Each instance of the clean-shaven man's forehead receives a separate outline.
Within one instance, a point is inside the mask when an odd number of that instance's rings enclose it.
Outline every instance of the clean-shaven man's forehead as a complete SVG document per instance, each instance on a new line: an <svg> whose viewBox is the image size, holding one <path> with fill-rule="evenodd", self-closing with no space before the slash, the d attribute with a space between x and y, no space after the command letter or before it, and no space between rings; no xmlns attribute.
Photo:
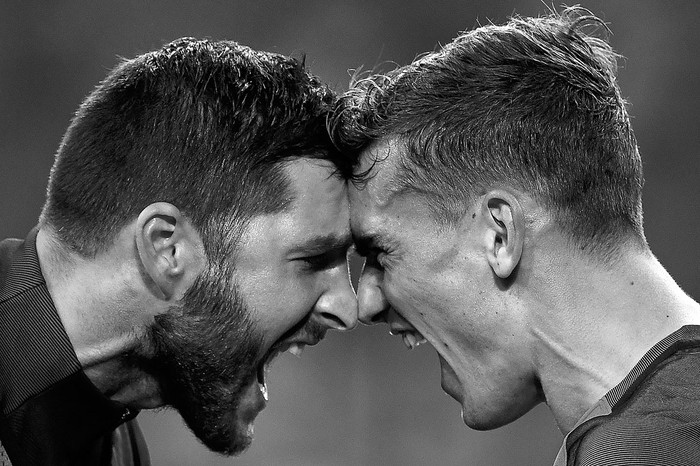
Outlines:
<svg viewBox="0 0 700 466"><path fill-rule="evenodd" d="M397 168L397 161L404 147L394 138L377 140L363 151L360 157L360 162L354 173L365 173L369 170L367 178L350 186L351 202L353 201L353 191L361 191L372 200L372 205L382 208L388 206L397 193L395 179Z"/></svg>
<svg viewBox="0 0 700 466"><path fill-rule="evenodd" d="M394 212L392 208L396 202L404 198L396 188L395 178L396 170L396 162L403 147L394 139L382 139L372 144L362 153L356 173L364 173L371 170L363 181L349 183L350 215L350 222L353 239L359 251L380 247L392 241L391 236L387 234L390 229L388 221Z"/></svg>

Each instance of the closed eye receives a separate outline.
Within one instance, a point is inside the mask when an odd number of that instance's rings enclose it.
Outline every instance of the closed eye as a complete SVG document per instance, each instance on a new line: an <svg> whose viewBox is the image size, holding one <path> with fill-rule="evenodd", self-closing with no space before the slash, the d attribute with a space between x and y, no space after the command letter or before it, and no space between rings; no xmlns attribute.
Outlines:
<svg viewBox="0 0 700 466"><path fill-rule="evenodd" d="M296 260L301 262L306 270L311 271L318 271L327 269L337 265L346 262L346 248L340 248L314 255L301 257Z"/></svg>
<svg viewBox="0 0 700 466"><path fill-rule="evenodd" d="M289 256L293 262L301 264L304 271L314 272L334 267L342 263L347 263L347 252L352 244L352 240L349 234L336 234L332 233L309 238L300 244L295 246L290 249Z"/></svg>

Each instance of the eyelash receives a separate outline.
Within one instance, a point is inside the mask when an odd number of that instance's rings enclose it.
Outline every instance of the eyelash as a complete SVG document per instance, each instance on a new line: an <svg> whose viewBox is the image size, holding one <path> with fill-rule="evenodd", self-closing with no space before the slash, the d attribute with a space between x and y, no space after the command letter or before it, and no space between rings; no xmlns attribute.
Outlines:
<svg viewBox="0 0 700 466"><path fill-rule="evenodd" d="M329 259L327 253L311 256L301 258L301 260L304 264L307 269L311 270L320 270L324 268L328 265Z"/></svg>
<svg viewBox="0 0 700 466"><path fill-rule="evenodd" d="M343 254L336 254L332 251L310 256L300 258L300 261L303 262L305 268L310 271L317 271L327 269L337 261L345 260L346 256Z"/></svg>

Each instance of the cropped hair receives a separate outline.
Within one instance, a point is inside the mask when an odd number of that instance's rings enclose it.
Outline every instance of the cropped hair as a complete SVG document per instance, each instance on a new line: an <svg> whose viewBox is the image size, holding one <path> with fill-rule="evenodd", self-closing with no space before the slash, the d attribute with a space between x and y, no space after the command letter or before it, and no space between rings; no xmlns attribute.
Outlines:
<svg viewBox="0 0 700 466"><path fill-rule="evenodd" d="M340 99L330 126L337 148L357 158L376 141L393 139L400 145L393 192L422 194L433 210L437 221L451 226L466 213L467 201L498 185L513 186L530 195L548 210L554 222L580 249L605 256L615 252L620 242L632 238L637 244L645 245L642 223L641 192L643 181L641 160L624 101L616 81L618 56L605 40L585 33L584 29L600 29L604 22L577 7L537 18L513 17L504 25L487 25L464 33L445 46L387 74L370 76L352 83L350 91ZM370 170L355 177L371 176Z"/></svg>
<svg viewBox="0 0 700 466"><path fill-rule="evenodd" d="M47 196L40 223L51 227L66 246L83 256L92 257L108 248L117 233L152 202L169 202L176 206L201 234L208 254L222 259L235 248L233 244L249 219L255 215L280 212L291 203L293 194L283 168L286 162L298 158L326 159L333 163L338 176L349 177L352 168L334 147L326 129L326 119L336 100L337 95L306 71L302 61L277 54L256 51L232 41L215 41L183 38L117 65L79 107L58 149L48 185Z"/></svg>

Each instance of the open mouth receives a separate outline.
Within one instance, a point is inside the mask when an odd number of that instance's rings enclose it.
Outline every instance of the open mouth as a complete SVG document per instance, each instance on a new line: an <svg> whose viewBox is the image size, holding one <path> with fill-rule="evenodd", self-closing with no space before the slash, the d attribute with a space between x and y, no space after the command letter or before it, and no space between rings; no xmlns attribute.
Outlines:
<svg viewBox="0 0 700 466"><path fill-rule="evenodd" d="M427 341L420 332L416 331L406 331L402 333L402 338L405 345L408 349L413 349L424 343L428 342Z"/></svg>
<svg viewBox="0 0 700 466"><path fill-rule="evenodd" d="M267 384L265 376L273 360L280 354L284 352L288 352L300 358L303 350L306 345L315 345L317 342L302 343L298 342L288 342L280 341L273 346L273 351L269 351L267 354L257 366L257 380L264 398L267 402L269 396Z"/></svg>
<svg viewBox="0 0 700 466"><path fill-rule="evenodd" d="M398 330L393 330L389 330L391 335L400 335L402 338L404 344L409 350L418 347L418 346L427 342L426 338L422 334L416 330L408 330L404 329Z"/></svg>
<svg viewBox="0 0 700 466"><path fill-rule="evenodd" d="M273 344L258 364L257 369L257 381L264 398L267 402L268 398L268 390L266 378L266 374L273 360L280 354L284 352L287 352L301 358L305 346L312 346L316 344L324 337L326 329L319 324L306 318L301 321L287 331Z"/></svg>

